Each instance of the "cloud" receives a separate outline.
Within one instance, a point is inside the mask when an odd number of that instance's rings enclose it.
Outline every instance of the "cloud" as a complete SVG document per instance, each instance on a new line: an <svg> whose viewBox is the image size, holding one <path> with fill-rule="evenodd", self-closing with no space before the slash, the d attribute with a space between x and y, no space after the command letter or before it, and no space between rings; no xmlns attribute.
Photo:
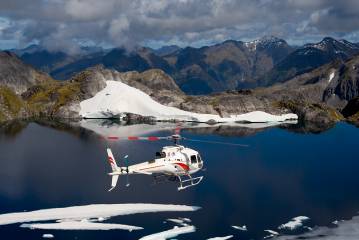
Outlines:
<svg viewBox="0 0 359 240"><path fill-rule="evenodd" d="M0 38L17 40L20 44L25 45L31 42L37 42L52 50L64 49L68 51L76 51L79 42L91 42L98 44L117 46L130 46L151 44L156 45L177 42L183 45L200 45L206 43L217 42L226 39L252 39L267 35L277 35L290 41L311 40L318 40L326 35L356 37L359 30L359 2L355 0L338 1L334 0L276 0L157 0L153 1L143 0L108 0L104 1L92 0L8 0L0 2L0 19L6 19L9 25L4 28L0 20Z"/></svg>

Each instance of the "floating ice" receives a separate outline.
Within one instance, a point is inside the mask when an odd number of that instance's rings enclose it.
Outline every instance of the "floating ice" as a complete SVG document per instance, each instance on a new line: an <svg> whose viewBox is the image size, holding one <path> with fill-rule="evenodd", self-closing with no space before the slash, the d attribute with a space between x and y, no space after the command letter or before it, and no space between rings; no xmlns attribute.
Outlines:
<svg viewBox="0 0 359 240"><path fill-rule="evenodd" d="M181 218L177 218L179 219L185 222L186 222L190 223L191 221L191 219L187 218L179 217Z"/></svg>
<svg viewBox="0 0 359 240"><path fill-rule="evenodd" d="M140 227L120 224L102 223L97 223L85 221L63 221L65 222L47 223L41 223L23 224L19 227L34 229L53 230L117 230L126 230L130 231L137 230L141 230L144 228Z"/></svg>
<svg viewBox="0 0 359 240"><path fill-rule="evenodd" d="M237 226L233 225L232 228L242 231L247 231L247 229L246 225L241 226Z"/></svg>
<svg viewBox="0 0 359 240"><path fill-rule="evenodd" d="M275 238L275 240L289 240L300 239L323 240L359 240L359 216L355 216L351 220L343 221L339 221L337 226L333 228L325 227L317 227L313 229L313 231L298 235L293 236L287 235L280 236Z"/></svg>
<svg viewBox="0 0 359 240"><path fill-rule="evenodd" d="M0 225L4 225L17 223L32 222L42 221L71 220L79 221L83 219L90 219L107 218L122 215L128 215L132 214L156 212L187 211L196 211L200 207L181 205L153 204L140 204L99 204L80 206L76 206L61 208L46 209L27 212L8 213L0 215Z"/></svg>
<svg viewBox="0 0 359 240"><path fill-rule="evenodd" d="M183 226L187 226L189 225L185 222L189 222L187 223L191 222L191 220L187 218L174 218L176 219L170 218L172 219L168 219L165 221L170 222Z"/></svg>
<svg viewBox="0 0 359 240"><path fill-rule="evenodd" d="M305 216L299 216L294 218L290 221L288 223L282 224L278 227L278 229L282 229L293 230L297 229L297 228L302 226L304 221L309 220L309 218Z"/></svg>
<svg viewBox="0 0 359 240"><path fill-rule="evenodd" d="M219 237L215 237L207 239L208 240L225 240L233 238L233 235L227 235L229 236Z"/></svg>
<svg viewBox="0 0 359 240"><path fill-rule="evenodd" d="M193 226L185 226L183 227L175 227L172 229L165 231L149 235L140 238L140 240L163 240L173 238L178 236L179 235L188 233L195 232L196 228Z"/></svg>
<svg viewBox="0 0 359 240"><path fill-rule="evenodd" d="M279 235L279 233L275 231L271 230L263 230L268 233L270 234L266 236L265 235L264 239L272 238Z"/></svg>
<svg viewBox="0 0 359 240"><path fill-rule="evenodd" d="M52 234L44 234L43 233L42 238L48 238L46 239L54 238L54 235Z"/></svg>

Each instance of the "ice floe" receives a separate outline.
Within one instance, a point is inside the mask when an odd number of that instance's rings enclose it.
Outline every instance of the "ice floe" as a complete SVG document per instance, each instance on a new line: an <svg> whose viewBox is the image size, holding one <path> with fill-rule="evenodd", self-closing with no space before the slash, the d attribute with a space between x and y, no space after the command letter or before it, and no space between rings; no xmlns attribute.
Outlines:
<svg viewBox="0 0 359 240"><path fill-rule="evenodd" d="M292 220L284 224L282 224L277 228L279 229L294 230L303 225L303 222L309 220L309 218L305 216L299 216L292 219Z"/></svg>
<svg viewBox="0 0 359 240"><path fill-rule="evenodd" d="M140 240L163 240L173 238L178 236L178 235L195 232L196 230L197 229L193 226L184 226L182 227L175 227L172 229L161 232L156 233L142 237Z"/></svg>
<svg viewBox="0 0 359 240"><path fill-rule="evenodd" d="M25 228L35 229L50 230L126 230L130 231L137 230L141 230L144 228L135 226L121 224L105 223L99 223L84 221L62 221L64 222L48 223L38 223L24 224L20 225L20 227Z"/></svg>
<svg viewBox="0 0 359 240"><path fill-rule="evenodd" d="M225 240L233 238L233 235L227 235L229 236L217 237L209 238L206 240Z"/></svg>
<svg viewBox="0 0 359 240"><path fill-rule="evenodd" d="M122 215L126 215L142 213L165 212L192 211L196 211L200 207L181 205L159 204L148 204L138 203L136 204L98 204L60 208L45 209L27 212L21 212L0 214L0 225L5 225L9 224L31 222L46 221L67 220L63 222L72 220L79 221L83 219L92 219L107 218Z"/></svg>
<svg viewBox="0 0 359 240"><path fill-rule="evenodd" d="M299 117L295 114L274 115L260 111L256 111L237 115L233 115L229 117L223 118L218 115L212 114L202 114L185 111L174 107L169 107L161 104L152 99L150 96L140 90L118 81L106 81L106 87L95 95L94 97L85 100L80 103L80 116L87 118L107 118L120 115L124 113L131 113L143 116L151 116L156 118L156 120L178 120L196 122L207 122L211 120L218 122L234 122L238 121L249 122L280 122L292 119L296 119Z"/></svg>
<svg viewBox="0 0 359 240"><path fill-rule="evenodd" d="M263 230L268 233L270 234L266 236L265 235L264 239L272 238L279 235L279 233L275 231L271 230Z"/></svg>
<svg viewBox="0 0 359 240"><path fill-rule="evenodd" d="M42 237L43 238L49 239L54 238L54 235L52 234L43 234Z"/></svg>
<svg viewBox="0 0 359 240"><path fill-rule="evenodd" d="M233 228L241 231L247 231L248 230L246 225L241 226L237 226L233 225L234 226L230 226Z"/></svg>
<svg viewBox="0 0 359 240"><path fill-rule="evenodd" d="M355 216L351 220L343 221L338 221L337 226L332 228L328 227L315 227L312 231L298 235L285 235L274 238L276 240L291 240L300 239L323 240L359 240L359 216Z"/></svg>
<svg viewBox="0 0 359 240"><path fill-rule="evenodd" d="M186 218L169 218L171 219L167 219L166 222L170 222L183 226L188 226L188 223L192 222L191 221L190 219Z"/></svg>

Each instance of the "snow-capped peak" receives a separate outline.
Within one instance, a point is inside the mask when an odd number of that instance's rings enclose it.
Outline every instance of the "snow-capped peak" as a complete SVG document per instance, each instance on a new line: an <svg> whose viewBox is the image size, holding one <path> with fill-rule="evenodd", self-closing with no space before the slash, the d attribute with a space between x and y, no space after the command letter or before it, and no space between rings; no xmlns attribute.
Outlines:
<svg viewBox="0 0 359 240"><path fill-rule="evenodd" d="M328 49L330 47L338 48L355 49L359 49L359 47L356 45L348 41L343 39L339 40L329 37L324 37L320 42L316 43L311 43L304 45L304 48L310 47L318 49L324 51Z"/></svg>
<svg viewBox="0 0 359 240"><path fill-rule="evenodd" d="M266 46L264 47L273 46L278 46L282 44L285 44L285 41L281 39L274 36L267 36L267 35L263 37L262 38L247 42L244 42L244 45L253 51L257 50L257 47L260 46Z"/></svg>

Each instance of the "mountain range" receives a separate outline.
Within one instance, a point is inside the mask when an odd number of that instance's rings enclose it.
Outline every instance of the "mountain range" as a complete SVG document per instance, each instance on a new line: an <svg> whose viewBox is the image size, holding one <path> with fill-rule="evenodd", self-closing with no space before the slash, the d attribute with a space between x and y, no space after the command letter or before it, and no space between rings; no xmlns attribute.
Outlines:
<svg viewBox="0 0 359 240"><path fill-rule="evenodd" d="M77 73L70 80L57 81L53 79L46 73L36 70L24 62L14 53L6 51L0 53L0 121L4 121L21 118L52 118L61 119L66 118L79 119L80 103L93 97L106 87L106 81L120 81L143 92L161 104L196 113L215 114L224 117L257 111L278 115L292 112L297 114L301 122L314 122L320 127L327 126L344 119L354 122L359 122L358 98L359 94L359 55L351 57L345 61L335 60L314 69L298 75L282 83L277 83L272 86L249 89L229 90L221 92L198 96L186 94L178 85L174 79L164 71L159 69L151 69L140 72L135 71L121 72L98 65ZM145 56L145 53L152 57L152 52L143 49L141 53ZM127 101L131 105L131 99L120 100Z"/></svg>
<svg viewBox="0 0 359 240"><path fill-rule="evenodd" d="M70 55L63 52L51 52L38 46L34 45L22 50L12 50L26 63L41 71L48 73L54 78L60 80L68 79L86 68L101 64L106 68L114 69L121 72L130 71L142 72L153 68L160 69L173 78L177 84L185 93L194 95L240 89L253 88L260 86L270 86L276 83L284 82L298 75L312 70L323 65L336 60L342 62L359 53L359 44L327 37L317 43L311 43L300 46L291 46L285 40L269 36L254 41L248 42L229 40L215 45L198 48L189 47L183 48L176 46L166 46L156 50L145 47L140 47L130 51L122 48L106 49L86 47L82 49L81 53L74 55Z"/></svg>

